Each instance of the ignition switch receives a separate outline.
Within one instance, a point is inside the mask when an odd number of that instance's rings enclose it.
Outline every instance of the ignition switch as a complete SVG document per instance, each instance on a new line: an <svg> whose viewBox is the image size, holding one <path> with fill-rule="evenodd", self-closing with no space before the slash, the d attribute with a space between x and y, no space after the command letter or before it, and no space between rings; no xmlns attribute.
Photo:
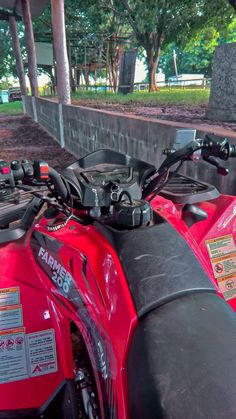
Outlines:
<svg viewBox="0 0 236 419"><path fill-rule="evenodd" d="M109 184L110 193L111 201L116 202L118 202L120 193L120 188L118 184L112 182L112 183Z"/></svg>

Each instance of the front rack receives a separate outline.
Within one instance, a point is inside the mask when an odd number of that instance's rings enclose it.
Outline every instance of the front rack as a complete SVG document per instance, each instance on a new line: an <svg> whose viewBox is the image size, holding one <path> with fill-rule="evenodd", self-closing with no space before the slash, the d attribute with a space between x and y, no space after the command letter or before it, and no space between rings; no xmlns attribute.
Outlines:
<svg viewBox="0 0 236 419"><path fill-rule="evenodd" d="M160 193L160 195L167 199L168 199L177 204L194 204L199 202L212 200L217 198L220 194L218 190L214 186L201 181L198 181L194 179L180 174L175 174L172 178L170 173L170 179L168 183Z"/></svg>

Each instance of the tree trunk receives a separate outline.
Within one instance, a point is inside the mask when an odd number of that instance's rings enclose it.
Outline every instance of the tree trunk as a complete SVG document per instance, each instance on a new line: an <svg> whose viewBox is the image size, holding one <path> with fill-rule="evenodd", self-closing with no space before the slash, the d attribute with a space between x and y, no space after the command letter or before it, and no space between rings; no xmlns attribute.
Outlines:
<svg viewBox="0 0 236 419"><path fill-rule="evenodd" d="M68 58L66 44L65 22L64 7L64 0L51 0L52 12L52 21L54 44L55 50L56 62L57 78L56 76L57 83L57 87L58 97L59 103L66 104L71 104L70 87L70 79Z"/></svg>
<svg viewBox="0 0 236 419"><path fill-rule="evenodd" d="M118 60L117 56L118 56L116 44L114 41L110 40L107 41L106 59L106 63L109 80L109 87L111 91L116 92L117 92L118 82Z"/></svg>
<svg viewBox="0 0 236 419"><path fill-rule="evenodd" d="M77 82L77 75L75 66L73 66L72 69L72 92L76 92Z"/></svg>
<svg viewBox="0 0 236 419"><path fill-rule="evenodd" d="M149 88L149 92L154 92L158 90L156 83L156 75L157 67L159 62L160 54L149 54L151 53L147 51L147 58L148 74Z"/></svg>
<svg viewBox="0 0 236 419"><path fill-rule="evenodd" d="M118 84L118 80L119 62L119 57L118 50L115 50L115 48L112 52L113 55L110 58L110 67L111 71L112 83L114 91L115 93L117 90Z"/></svg>
<svg viewBox="0 0 236 419"><path fill-rule="evenodd" d="M158 90L156 84L156 75L157 63L153 62L150 62L148 65L148 69L149 87L149 92L154 92Z"/></svg>
<svg viewBox="0 0 236 419"><path fill-rule="evenodd" d="M22 95L25 96L27 95L27 91L25 78L24 69L21 52L19 40L17 32L17 26L16 21L14 16L9 16L9 24L10 30L12 37L13 49L16 61L16 65L17 73L18 76Z"/></svg>
<svg viewBox="0 0 236 419"><path fill-rule="evenodd" d="M76 86L79 87L80 87L81 77L81 70L82 69L78 68L74 71L76 71Z"/></svg>
<svg viewBox="0 0 236 419"><path fill-rule="evenodd" d="M163 40L163 36L162 38L159 34L157 39L156 37L155 48L152 45L150 48L151 41L145 48L147 57L146 58L148 70L149 91L150 92L154 92L158 90L156 83L156 73L159 62L160 57L161 47Z"/></svg>
<svg viewBox="0 0 236 419"><path fill-rule="evenodd" d="M83 73L85 81L86 90L88 90L88 88L90 84L89 75L90 73L88 67L85 69L84 69Z"/></svg>
<svg viewBox="0 0 236 419"><path fill-rule="evenodd" d="M54 74L53 70L54 71L52 67L51 68L49 72L50 80L51 80L50 87L50 94L52 95L56 93L55 88L55 79Z"/></svg>
<svg viewBox="0 0 236 419"><path fill-rule="evenodd" d="M39 95L38 91L37 70L37 66L35 46L31 14L29 0L20 0L22 1L22 5L23 19L25 27L25 37L27 50L28 60L29 77L30 81L32 95L36 97Z"/></svg>
<svg viewBox="0 0 236 419"><path fill-rule="evenodd" d="M118 83L119 63L119 46L116 45L116 41L111 40L107 42L107 49L106 53L107 57L107 62L109 78L109 84L114 92L117 92Z"/></svg>

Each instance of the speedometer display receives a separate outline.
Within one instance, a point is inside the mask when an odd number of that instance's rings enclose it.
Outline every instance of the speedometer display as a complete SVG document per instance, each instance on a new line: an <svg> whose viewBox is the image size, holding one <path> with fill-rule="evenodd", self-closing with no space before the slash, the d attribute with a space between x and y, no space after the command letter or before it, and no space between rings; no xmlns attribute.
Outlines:
<svg viewBox="0 0 236 419"><path fill-rule="evenodd" d="M123 184L129 182L132 178L132 168L128 167L108 164L104 164L102 165L97 165L95 170L90 169L81 173L87 182L96 186L102 185L106 184L110 182L115 182Z"/></svg>

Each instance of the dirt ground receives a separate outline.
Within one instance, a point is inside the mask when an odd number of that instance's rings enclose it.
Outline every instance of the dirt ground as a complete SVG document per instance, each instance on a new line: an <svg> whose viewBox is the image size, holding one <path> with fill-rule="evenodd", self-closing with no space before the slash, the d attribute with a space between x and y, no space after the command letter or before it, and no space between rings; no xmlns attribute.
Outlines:
<svg viewBox="0 0 236 419"><path fill-rule="evenodd" d="M64 150L57 144L55 140L28 117L22 116L0 116L0 158L7 161L27 159L31 161L41 159L47 161L49 165L60 171L63 168L75 161L75 157Z"/></svg>

